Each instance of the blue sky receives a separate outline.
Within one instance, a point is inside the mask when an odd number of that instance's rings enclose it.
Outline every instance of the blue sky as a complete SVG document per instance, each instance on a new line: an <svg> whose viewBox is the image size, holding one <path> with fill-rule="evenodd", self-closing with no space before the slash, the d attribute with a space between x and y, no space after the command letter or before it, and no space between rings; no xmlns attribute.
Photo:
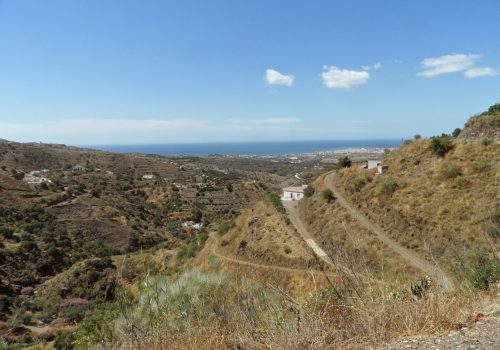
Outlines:
<svg viewBox="0 0 500 350"><path fill-rule="evenodd" d="M474 1L288 1L258 0L206 1L0 0L0 138L22 141L61 142L71 144L116 144L185 142L392 138L408 137L418 133L428 136L461 127L468 117L500 101L500 2L496 0Z"/></svg>

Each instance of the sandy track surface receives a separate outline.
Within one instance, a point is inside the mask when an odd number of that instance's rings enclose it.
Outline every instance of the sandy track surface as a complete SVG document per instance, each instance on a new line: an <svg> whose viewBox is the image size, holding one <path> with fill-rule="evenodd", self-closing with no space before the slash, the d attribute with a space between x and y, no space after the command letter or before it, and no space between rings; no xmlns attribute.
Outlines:
<svg viewBox="0 0 500 350"><path fill-rule="evenodd" d="M359 223L376 235L376 237L395 252L408 261L410 264L436 279L440 285L448 291L452 291L454 287L452 283L440 267L433 264L427 261L391 238L380 226L369 219L356 208L353 204L349 202L343 194L335 185L336 173L331 173L325 176L325 184L334 194L337 203L346 209L352 217L356 219Z"/></svg>

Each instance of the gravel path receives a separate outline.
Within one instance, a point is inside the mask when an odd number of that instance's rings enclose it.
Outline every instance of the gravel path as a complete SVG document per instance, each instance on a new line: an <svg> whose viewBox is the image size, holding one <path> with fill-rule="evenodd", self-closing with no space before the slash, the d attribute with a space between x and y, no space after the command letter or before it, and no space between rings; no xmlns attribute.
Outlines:
<svg viewBox="0 0 500 350"><path fill-rule="evenodd" d="M446 350L459 349L470 350L474 349L491 350L496 350L500 349L500 308L495 311L491 311L487 313L478 321L462 328L461 330L439 335L412 337L392 343L384 345L377 349L382 350L420 349Z"/></svg>
<svg viewBox="0 0 500 350"><path fill-rule="evenodd" d="M454 290L454 286L443 271L437 266L425 260L412 251L406 248L399 243L395 241L378 225L370 220L345 198L343 194L335 185L336 173L331 173L326 176L324 181L326 186L332 190L336 199L336 202L346 209L352 217L356 219L361 224L375 234L377 238L406 260L412 265L437 279L438 283L444 288L449 291Z"/></svg>
<svg viewBox="0 0 500 350"><path fill-rule="evenodd" d="M290 201L284 200L282 202L284 206L287 211L289 219L299 234L302 238L308 245L313 251L317 257L325 262L330 265L334 265L331 260L326 253L314 240L312 236L305 227L298 213L297 205L298 201Z"/></svg>
<svg viewBox="0 0 500 350"><path fill-rule="evenodd" d="M309 269L294 268L276 265L271 265L255 263L250 261L236 259L223 255L216 250L219 245L219 241L216 232L212 232L209 236L212 242L207 243L211 245L210 251L212 255L229 262L242 265L249 266L262 269L273 270L287 272L312 274L310 273L332 276L332 277L337 276L333 273L327 272L319 270Z"/></svg>

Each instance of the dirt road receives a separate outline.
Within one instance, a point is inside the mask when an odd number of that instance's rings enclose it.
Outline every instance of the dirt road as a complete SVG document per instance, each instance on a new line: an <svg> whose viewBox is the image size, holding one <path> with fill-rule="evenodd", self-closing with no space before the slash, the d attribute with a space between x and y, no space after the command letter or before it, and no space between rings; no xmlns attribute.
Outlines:
<svg viewBox="0 0 500 350"><path fill-rule="evenodd" d="M308 269L293 268L275 265L270 265L255 263L249 261L232 258L221 254L216 250L219 245L219 241L216 232L212 232L209 239L213 242L208 242L211 246L211 254L223 260L233 263L248 266L264 269L271 270L281 271L285 272L315 274L325 274L330 276L334 276L336 274L318 270Z"/></svg>
<svg viewBox="0 0 500 350"><path fill-rule="evenodd" d="M414 252L406 248L394 240L378 225L370 220L363 214L352 204L347 200L343 194L335 185L336 173L331 173L325 176L325 185L332 190L336 199L336 202L346 209L352 217L356 219L363 226L375 234L377 238L402 257L407 260L410 264L436 279L440 285L448 291L451 291L455 288L444 272L437 266L427 261L419 256Z"/></svg>
<svg viewBox="0 0 500 350"><path fill-rule="evenodd" d="M302 222L298 213L297 207L298 203L297 201L286 201L286 200L282 202L284 206L287 211L289 219L299 234L302 238L308 245L313 251L317 257L325 262L330 265L333 265L332 261L326 253L314 240L312 236L305 227Z"/></svg>

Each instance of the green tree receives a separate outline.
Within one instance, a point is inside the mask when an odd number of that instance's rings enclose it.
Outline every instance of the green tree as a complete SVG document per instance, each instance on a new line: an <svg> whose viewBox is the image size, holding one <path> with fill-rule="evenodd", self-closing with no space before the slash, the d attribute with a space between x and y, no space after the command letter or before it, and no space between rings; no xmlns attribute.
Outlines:
<svg viewBox="0 0 500 350"><path fill-rule="evenodd" d="M328 202L330 202L335 199L333 192L330 189L326 189L322 191L322 195L323 199L324 199Z"/></svg>
<svg viewBox="0 0 500 350"><path fill-rule="evenodd" d="M436 155L443 157L453 148L452 139L449 135L443 134L440 136L436 136L431 138L431 143L430 147L432 152Z"/></svg>
<svg viewBox="0 0 500 350"><path fill-rule="evenodd" d="M345 156L338 159L336 165L337 169L347 168L351 166L352 164L351 160L346 156Z"/></svg>
<svg viewBox="0 0 500 350"><path fill-rule="evenodd" d="M304 193L305 197L310 197L315 193L315 189L312 185L308 185L304 190Z"/></svg>
<svg viewBox="0 0 500 350"><path fill-rule="evenodd" d="M459 128L455 128L453 132L452 133L453 138L457 138L461 132L461 129Z"/></svg>

